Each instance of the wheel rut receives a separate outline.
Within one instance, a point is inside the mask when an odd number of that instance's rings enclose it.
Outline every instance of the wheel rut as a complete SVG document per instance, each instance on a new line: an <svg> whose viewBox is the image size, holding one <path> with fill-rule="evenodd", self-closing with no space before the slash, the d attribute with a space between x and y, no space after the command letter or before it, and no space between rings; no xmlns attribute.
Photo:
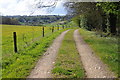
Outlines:
<svg viewBox="0 0 120 80"><path fill-rule="evenodd" d="M96 56L94 52L92 50L88 45L89 44L86 44L82 38L79 33L79 30L78 29L74 31L74 41L75 39L77 49L80 55L83 66L86 72L87 78L115 78L114 73L108 70L107 64L106 66L101 60L100 60L98 56Z"/></svg>
<svg viewBox="0 0 120 80"><path fill-rule="evenodd" d="M65 34L70 30L66 30L68 31L65 31L54 40L53 43L47 50L42 57L43 58L40 58L35 67L31 72L29 76L26 78L52 78L51 74L51 70L53 69L56 57L61 44L63 39L64 39Z"/></svg>

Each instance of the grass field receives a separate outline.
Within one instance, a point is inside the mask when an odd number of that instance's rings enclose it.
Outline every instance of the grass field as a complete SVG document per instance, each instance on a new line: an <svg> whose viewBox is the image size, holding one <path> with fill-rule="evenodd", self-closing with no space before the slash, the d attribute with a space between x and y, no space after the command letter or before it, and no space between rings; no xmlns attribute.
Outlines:
<svg viewBox="0 0 120 80"><path fill-rule="evenodd" d="M115 72L117 77L118 75L118 65L119 61L118 56L118 42L117 38L113 37L100 37L99 35L95 35L95 32L89 31L82 29L79 30L79 31L82 36L83 36L84 40L88 43L98 56L100 56L100 58L103 62L109 66L110 70L114 72L114 74Z"/></svg>
<svg viewBox="0 0 120 80"><path fill-rule="evenodd" d="M2 25L2 40L3 54L4 52L3 57L5 57L9 56L10 57L11 56L10 53L13 53L13 32L16 32L17 34L17 39L18 47L19 51L23 50L25 47L29 45L31 41L35 40L36 37L38 37L42 36L42 27L38 27L37 25L37 27L29 26L22 26L8 25ZM49 32L50 32L49 28L45 28L45 34Z"/></svg>
<svg viewBox="0 0 120 80"><path fill-rule="evenodd" d="M70 31L66 34L64 39L59 50L55 64L55 67L52 71L53 74L55 78L83 78L85 77L85 73L83 67L81 63L79 54L76 48L76 47L73 36L73 31L75 30L72 30Z"/></svg>
<svg viewBox="0 0 120 80"><path fill-rule="evenodd" d="M42 37L42 27L36 26L32 27L34 26L25 26L9 25L2 25L2 77L5 78L23 78L27 76L28 74L29 76L30 71L35 65L35 63L44 52L48 46L49 46L51 42L52 44L53 39L57 36L63 31L66 29L62 30L57 31L57 27L55 30L57 32L52 33L52 32L50 27L45 27L45 37ZM16 32L17 34L18 53L14 53L13 48L13 32Z"/></svg>
<svg viewBox="0 0 120 80"><path fill-rule="evenodd" d="M36 26L19 26L15 25L17 26L13 25L2 25L2 44L3 50L2 50L4 54L3 55L3 59L9 57L7 56L11 57L13 52L14 55L13 48L13 32L16 32L17 34L17 38L18 50L18 54L21 50L22 51L27 47L31 44L29 43L31 43L41 38L42 38L42 27ZM51 31L51 27L45 27L45 36L51 34L52 34Z"/></svg>

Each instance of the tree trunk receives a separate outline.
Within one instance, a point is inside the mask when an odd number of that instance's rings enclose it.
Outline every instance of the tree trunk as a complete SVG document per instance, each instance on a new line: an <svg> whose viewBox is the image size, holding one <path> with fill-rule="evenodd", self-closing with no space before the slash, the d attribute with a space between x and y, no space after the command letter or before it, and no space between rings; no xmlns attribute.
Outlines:
<svg viewBox="0 0 120 80"><path fill-rule="evenodd" d="M117 31L116 30L116 25L117 15L116 15L112 13L109 14L110 17L109 18L110 26L109 26L111 34L115 35Z"/></svg>
<svg viewBox="0 0 120 80"><path fill-rule="evenodd" d="M106 26L107 20L105 16L107 15L103 14L105 15L102 15L102 31L106 33L107 31L107 24Z"/></svg>
<svg viewBox="0 0 120 80"><path fill-rule="evenodd" d="M80 21L79 19L78 24L79 28L81 28Z"/></svg>

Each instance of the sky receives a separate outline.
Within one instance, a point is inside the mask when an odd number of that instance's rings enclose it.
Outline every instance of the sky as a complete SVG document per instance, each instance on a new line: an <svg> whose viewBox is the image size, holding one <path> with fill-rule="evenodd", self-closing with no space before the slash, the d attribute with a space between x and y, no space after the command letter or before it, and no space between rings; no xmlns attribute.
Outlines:
<svg viewBox="0 0 120 80"><path fill-rule="evenodd" d="M35 4L39 2L37 1L41 1L39 0L0 0L0 14L5 15L3 16L9 15L13 16L14 15L29 15L27 16L32 15L65 15L67 13L64 7L63 6L63 1L57 1L56 7L51 11L53 12L48 12L48 10L49 9L45 8L40 9L36 8ZM40 0L44 3L43 4L48 5L51 3L49 1L51 0ZM35 12L32 14L30 13Z"/></svg>

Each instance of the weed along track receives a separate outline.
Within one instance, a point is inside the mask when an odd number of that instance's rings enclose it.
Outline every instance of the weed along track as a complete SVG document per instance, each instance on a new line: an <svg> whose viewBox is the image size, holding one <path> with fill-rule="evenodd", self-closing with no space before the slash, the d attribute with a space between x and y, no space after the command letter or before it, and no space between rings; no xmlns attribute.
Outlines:
<svg viewBox="0 0 120 80"><path fill-rule="evenodd" d="M82 62L86 72L87 78L114 78L115 77L113 73L109 71L106 65L104 64L103 63L93 52L89 46L84 42L82 38L79 34L78 28L77 31L76 29L74 33L74 37L76 44L76 46L78 50L81 57Z"/></svg>
<svg viewBox="0 0 120 80"><path fill-rule="evenodd" d="M47 50L42 57L38 62L35 67L32 71L30 75L29 74L28 78L51 78L51 71L53 67L56 56L58 52L60 46L65 34L70 30L66 30L68 31L65 31L59 36L55 39L53 43Z"/></svg>

